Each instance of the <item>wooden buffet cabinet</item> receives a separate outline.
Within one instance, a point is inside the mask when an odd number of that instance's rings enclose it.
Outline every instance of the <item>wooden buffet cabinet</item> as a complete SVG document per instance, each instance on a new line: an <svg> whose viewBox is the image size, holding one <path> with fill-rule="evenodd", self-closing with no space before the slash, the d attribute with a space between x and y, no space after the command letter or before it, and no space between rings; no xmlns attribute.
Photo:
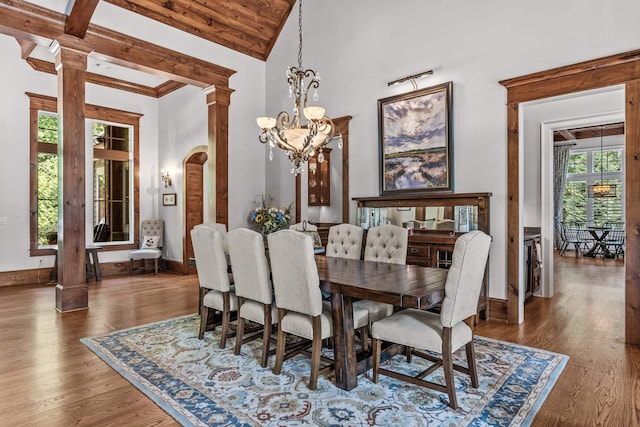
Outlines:
<svg viewBox="0 0 640 427"><path fill-rule="evenodd" d="M490 234L490 193L439 193L435 194L369 197L352 198L357 204L358 211L356 217L358 225L366 229L383 224L390 223L408 228L409 234L407 253L407 263L440 268L448 268L451 264L453 248L457 238L465 232L477 229ZM488 320L488 263L484 281L479 300L478 311L481 319Z"/></svg>

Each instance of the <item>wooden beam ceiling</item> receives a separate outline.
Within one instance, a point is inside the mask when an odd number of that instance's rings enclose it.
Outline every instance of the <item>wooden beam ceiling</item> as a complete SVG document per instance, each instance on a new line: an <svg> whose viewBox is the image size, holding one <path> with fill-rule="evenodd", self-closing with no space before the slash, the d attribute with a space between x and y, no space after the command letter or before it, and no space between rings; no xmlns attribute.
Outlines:
<svg viewBox="0 0 640 427"><path fill-rule="evenodd" d="M65 33L80 38L84 38L94 12L99 0L69 0L67 8L64 30Z"/></svg>
<svg viewBox="0 0 640 427"><path fill-rule="evenodd" d="M267 59L295 3L295 0L248 0L244 1L220 0L171 0L167 1L147 0L104 0L107 2L197 36L261 60Z"/></svg>
<svg viewBox="0 0 640 427"><path fill-rule="evenodd" d="M209 86L228 87L228 79L235 71L137 39L97 26L89 25L84 40L64 33L65 15L22 1L14 0L4 0L0 5L0 32L20 39L46 45L52 40L56 40L63 45L67 45L92 52L94 57L126 67L162 76L171 80L203 88Z"/></svg>
<svg viewBox="0 0 640 427"><path fill-rule="evenodd" d="M554 142L567 141L571 141L589 138L595 138L600 137L602 131L602 136L608 137L606 136L624 135L625 129L624 123L616 123L604 125L601 132L600 126L593 126L569 129L566 129L554 131Z"/></svg>

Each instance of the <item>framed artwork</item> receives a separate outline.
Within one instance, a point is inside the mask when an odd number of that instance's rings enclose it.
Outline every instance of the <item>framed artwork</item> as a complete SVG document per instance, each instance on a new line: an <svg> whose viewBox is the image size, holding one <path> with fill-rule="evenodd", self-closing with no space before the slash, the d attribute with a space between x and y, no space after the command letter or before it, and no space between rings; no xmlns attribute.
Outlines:
<svg viewBox="0 0 640 427"><path fill-rule="evenodd" d="M379 145L380 194L385 195L406 193L433 192L453 192L453 157L451 128L452 116L452 81L443 84L378 100L379 124Z"/></svg>
<svg viewBox="0 0 640 427"><path fill-rule="evenodd" d="M163 205L166 206L175 206L176 204L176 193L165 193L167 194L163 194Z"/></svg>

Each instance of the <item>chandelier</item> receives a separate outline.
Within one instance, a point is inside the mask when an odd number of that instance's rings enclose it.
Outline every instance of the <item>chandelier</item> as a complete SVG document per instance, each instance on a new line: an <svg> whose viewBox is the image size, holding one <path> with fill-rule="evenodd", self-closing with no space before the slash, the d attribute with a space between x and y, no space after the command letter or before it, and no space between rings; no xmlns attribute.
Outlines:
<svg viewBox="0 0 640 427"><path fill-rule="evenodd" d="M589 186L588 191L588 196L592 198L600 198L617 197L617 185L610 183L606 183L603 178L603 171L605 167L605 157L603 149L603 130L604 126L600 125L600 175L601 175L599 183L595 184ZM608 167L608 156L606 160L606 164Z"/></svg>
<svg viewBox="0 0 640 427"><path fill-rule="evenodd" d="M298 30L299 35L298 66L288 66L286 74L289 91L289 97L294 99L292 115L285 111L281 111L276 118L270 117L257 117L257 123L260 128L259 139L261 143L269 143L269 159L273 160L273 148L277 147L285 151L291 163L291 173L298 176L304 169L302 164L315 156L320 164L324 161L323 148L334 138L335 128L331 119L325 115L325 108L318 106L307 106L307 98L309 91L313 89L313 100L318 101L318 89L320 82L320 74L311 69L305 70L302 65L302 0L299 0ZM301 111L308 123L303 124L301 118ZM338 146L342 150L342 140L340 139Z"/></svg>

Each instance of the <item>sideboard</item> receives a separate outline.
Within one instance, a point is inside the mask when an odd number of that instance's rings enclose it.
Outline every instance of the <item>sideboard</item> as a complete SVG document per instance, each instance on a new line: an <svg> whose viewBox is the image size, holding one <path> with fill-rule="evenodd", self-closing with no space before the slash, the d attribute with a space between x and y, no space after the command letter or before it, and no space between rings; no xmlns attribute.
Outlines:
<svg viewBox="0 0 640 427"><path fill-rule="evenodd" d="M491 193L436 193L352 198L357 204L356 223L365 229L384 224L394 224L408 229L409 236L407 252L407 263L442 268L447 268L451 265L453 249L456 239L465 232L479 229L490 235L490 201ZM488 263L478 306L479 318L488 320Z"/></svg>

